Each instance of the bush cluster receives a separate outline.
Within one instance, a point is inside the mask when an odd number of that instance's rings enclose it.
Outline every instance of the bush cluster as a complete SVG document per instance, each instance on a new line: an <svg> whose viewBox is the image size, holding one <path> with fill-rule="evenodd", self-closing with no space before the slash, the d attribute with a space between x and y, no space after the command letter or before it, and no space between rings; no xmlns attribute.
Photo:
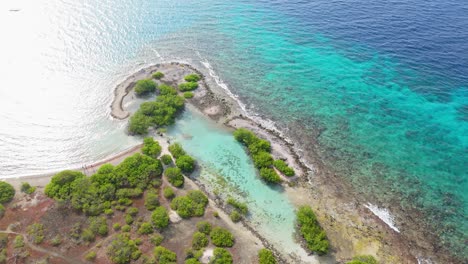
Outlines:
<svg viewBox="0 0 468 264"><path fill-rule="evenodd" d="M184 92L183 96L185 97L183 98L190 99L194 97L194 96L193 92Z"/></svg>
<svg viewBox="0 0 468 264"><path fill-rule="evenodd" d="M150 190L146 193L145 202L144 204L147 209L151 211L155 209L159 206L159 201L158 192L157 192L154 190Z"/></svg>
<svg viewBox="0 0 468 264"><path fill-rule="evenodd" d="M198 88L198 83L194 82L188 82L184 83L181 83L179 86L179 90L183 92L190 91L192 91Z"/></svg>
<svg viewBox="0 0 468 264"><path fill-rule="evenodd" d="M270 250L264 248L264 249L259 250L258 254L259 264L275 264L277 263L276 259L273 254Z"/></svg>
<svg viewBox="0 0 468 264"><path fill-rule="evenodd" d="M211 230L210 235L211 240L214 245L218 247L232 247L234 244L234 238L232 234L227 230L223 228L219 227L216 227Z"/></svg>
<svg viewBox="0 0 468 264"><path fill-rule="evenodd" d="M98 234L102 236L106 236L108 233L108 228L107 221L105 217L92 217L90 218L89 219L89 228L94 234Z"/></svg>
<svg viewBox="0 0 468 264"><path fill-rule="evenodd" d="M179 143L173 143L175 144L171 144L168 148L169 151L175 159L175 163L178 168L180 168L181 171L185 173L190 173L194 171L195 167L195 160L190 156L186 154L182 147Z"/></svg>
<svg viewBox="0 0 468 264"><path fill-rule="evenodd" d="M164 165L170 165L172 162L172 157L170 155L166 154L161 156L161 160Z"/></svg>
<svg viewBox="0 0 468 264"><path fill-rule="evenodd" d="M206 221L199 221L196 226L198 231L207 235L209 235L211 231L212 227L210 223Z"/></svg>
<svg viewBox="0 0 468 264"><path fill-rule="evenodd" d="M137 260L141 256L141 252L138 248L137 243L133 240L131 240L129 234L119 234L111 243L107 250L107 254L112 262L119 264L124 264L129 263L133 260Z"/></svg>
<svg viewBox="0 0 468 264"><path fill-rule="evenodd" d="M34 223L29 226L28 225L27 232L31 239L35 244L39 244L43 242L44 238L44 227L42 224L38 223Z"/></svg>
<svg viewBox="0 0 468 264"><path fill-rule="evenodd" d="M207 246L208 246L209 242L207 235L201 232L196 232L193 234L192 241L192 248L196 250L199 250Z"/></svg>
<svg viewBox="0 0 468 264"><path fill-rule="evenodd" d="M313 211L309 206L302 206L296 213L296 217L300 232L302 236L305 240L309 249L313 252L315 252L319 255L324 255L328 253L329 249L329 242L324 231L319 224Z"/></svg>
<svg viewBox="0 0 468 264"><path fill-rule="evenodd" d="M141 104L139 110L130 118L128 130L132 134L137 134L142 135L147 134L148 128L152 126L154 127L170 125L174 123L176 115L181 112L184 106L184 98L170 91L175 91L172 87L168 87L171 89L159 90L165 94L160 94L155 101L147 102Z"/></svg>
<svg viewBox="0 0 468 264"><path fill-rule="evenodd" d="M246 146L251 156L255 166L260 170L260 177L265 181L269 183L280 183L281 179L279 175L272 169L273 163L274 165L274 160L270 153L271 149L271 144L266 140L261 139L255 135L252 131L244 128L238 128L233 134L236 140L245 146Z"/></svg>
<svg viewBox="0 0 468 264"><path fill-rule="evenodd" d="M169 167L171 168L167 168L164 172L164 174L169 182L175 187L182 187L184 183L184 178L182 174L181 169L177 167Z"/></svg>
<svg viewBox="0 0 468 264"><path fill-rule="evenodd" d="M53 176L50 182L45 189L46 195L57 200L66 202L76 209L80 210L89 215L95 216L101 214L104 210L111 209L112 204L129 205L133 202L130 198L139 197L151 182L161 177L163 169L161 162L148 156L137 153L127 158L117 166L106 164L100 167L98 171L89 178L80 172L74 171L63 171Z"/></svg>
<svg viewBox="0 0 468 264"><path fill-rule="evenodd" d="M161 246L157 246L154 250L154 254L156 261L156 263L161 264L171 264L176 263L177 259L176 253L175 253L168 249Z"/></svg>
<svg viewBox="0 0 468 264"><path fill-rule="evenodd" d="M285 161L281 160L275 160L273 163L274 167L284 174L286 176L291 177L295 175L295 173L293 169L287 165Z"/></svg>
<svg viewBox="0 0 468 264"><path fill-rule="evenodd" d="M173 199L171 203L171 208L176 211L182 218L189 218L195 216L204 216L205 209L208 203L208 199L204 193L198 190L190 190L186 196L180 196Z"/></svg>
<svg viewBox="0 0 468 264"><path fill-rule="evenodd" d="M149 79L147 80L140 80L136 82L134 89L137 96L141 96L146 95L155 91L157 86L155 82Z"/></svg>
<svg viewBox="0 0 468 264"><path fill-rule="evenodd" d="M181 156L186 155L186 153L183 149L181 145L178 143L173 143L175 144L171 144L168 148L169 151L175 159L179 158Z"/></svg>
<svg viewBox="0 0 468 264"><path fill-rule="evenodd" d="M213 257L211 261L210 260L210 264L231 264L233 263L233 259L231 253L227 250L223 248L215 248L213 252Z"/></svg>
<svg viewBox="0 0 468 264"><path fill-rule="evenodd" d="M175 193L173 189L170 187L165 187L163 190L163 194L166 199L171 199L175 197Z"/></svg>
<svg viewBox="0 0 468 264"><path fill-rule="evenodd" d="M197 74L190 74L184 77L185 81L190 82L198 82L201 78L201 76Z"/></svg>

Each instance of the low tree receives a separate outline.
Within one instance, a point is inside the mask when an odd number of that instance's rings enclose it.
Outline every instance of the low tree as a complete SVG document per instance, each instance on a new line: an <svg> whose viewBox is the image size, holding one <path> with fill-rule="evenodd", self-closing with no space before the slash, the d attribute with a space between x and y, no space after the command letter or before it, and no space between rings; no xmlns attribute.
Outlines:
<svg viewBox="0 0 468 264"><path fill-rule="evenodd" d="M308 206L301 206L296 213L296 217L300 232L307 244L307 247L313 252L315 252L320 255L324 255L328 253L329 249L329 242L324 231L320 226L312 209Z"/></svg>
<svg viewBox="0 0 468 264"><path fill-rule="evenodd" d="M172 168L167 168L164 173L170 183L175 187L182 187L184 183L184 178L179 168L171 167Z"/></svg>
<svg viewBox="0 0 468 264"><path fill-rule="evenodd" d="M160 264L171 264L176 263L177 259L176 253L173 252L168 249L161 246L157 246L154 250L154 255L157 263Z"/></svg>
<svg viewBox="0 0 468 264"><path fill-rule="evenodd" d="M159 199L158 194L157 192L153 190L149 190L146 194L145 203L146 204L144 204L147 209L151 211L155 209L158 205L159 207Z"/></svg>
<svg viewBox="0 0 468 264"><path fill-rule="evenodd" d="M83 173L77 171L65 170L53 176L49 184L46 185L45 190L45 194L49 197L53 198L57 200L69 200L73 192L74 184L77 180L86 177Z"/></svg>
<svg viewBox="0 0 468 264"><path fill-rule="evenodd" d="M286 176L291 177L295 175L295 174L294 170L287 165L285 161L281 160L275 160L273 163L274 167L284 174Z"/></svg>
<svg viewBox="0 0 468 264"><path fill-rule="evenodd" d="M175 195L174 190L170 187L165 187L163 190L163 194L166 199L171 199L175 197Z"/></svg>
<svg viewBox="0 0 468 264"><path fill-rule="evenodd" d="M252 156L253 161L256 167L260 169L261 168L271 167L273 164L273 159L271 155L267 152L263 151L260 151Z"/></svg>
<svg viewBox="0 0 468 264"><path fill-rule="evenodd" d="M192 248L196 250L199 250L207 246L208 246L209 242L208 238L206 235L206 234L200 232L196 232L193 234L192 241Z"/></svg>
<svg viewBox="0 0 468 264"><path fill-rule="evenodd" d="M190 91L192 91L198 88L198 83L194 82L188 82L184 83L181 83L179 86L179 90L183 92Z"/></svg>
<svg viewBox="0 0 468 264"><path fill-rule="evenodd" d="M186 153L183 149L181 145L178 143L173 143L175 144L171 144L168 148L169 152L171 153L173 157L177 159L178 158L181 156L186 155Z"/></svg>
<svg viewBox="0 0 468 264"><path fill-rule="evenodd" d="M144 145L142 149L142 153L153 158L157 158L160 154L162 149L158 141L156 141L151 137L146 137L144 140Z"/></svg>
<svg viewBox="0 0 468 264"><path fill-rule="evenodd" d="M281 182L281 178L280 177L273 169L269 168L261 168L260 171L260 175L262 179L269 183L279 183Z"/></svg>
<svg viewBox="0 0 468 264"><path fill-rule="evenodd" d="M156 84L154 81L147 79L149 80L140 80L136 82L134 89L137 96L142 96L155 91L156 89Z"/></svg>
<svg viewBox="0 0 468 264"><path fill-rule="evenodd" d="M195 167L195 161L191 156L187 155L183 155L176 159L176 166L186 173L190 173L194 171Z"/></svg>
<svg viewBox="0 0 468 264"><path fill-rule="evenodd" d="M206 221L201 221L197 223L197 229L198 231L203 233L207 235L209 235L211 231L212 227L210 223Z"/></svg>
<svg viewBox="0 0 468 264"><path fill-rule="evenodd" d="M170 165L172 162L172 157L170 155L166 154L161 156L161 160L164 165Z"/></svg>
<svg viewBox="0 0 468 264"><path fill-rule="evenodd" d="M168 226L169 224L169 217L167 212L165 208L161 206L158 206L153 212L151 216L152 223L156 228L161 229L162 229Z"/></svg>
<svg viewBox="0 0 468 264"><path fill-rule="evenodd" d="M233 259L231 253L227 250L223 248L215 248L213 252L213 256L209 263L212 264L231 264L233 263Z"/></svg>
<svg viewBox="0 0 468 264"><path fill-rule="evenodd" d="M8 183L3 181L0 181L0 203L6 203L12 200L15 195L15 188Z"/></svg>
<svg viewBox="0 0 468 264"><path fill-rule="evenodd" d="M145 222L144 224L143 222L138 230L138 234L142 235L146 234L150 234L153 233L153 226L149 223Z"/></svg>
<svg viewBox="0 0 468 264"><path fill-rule="evenodd" d="M227 230L223 228L219 227L214 227L216 228L213 228L210 234L211 240L214 245L218 247L232 247L234 244L234 238L232 234Z"/></svg>

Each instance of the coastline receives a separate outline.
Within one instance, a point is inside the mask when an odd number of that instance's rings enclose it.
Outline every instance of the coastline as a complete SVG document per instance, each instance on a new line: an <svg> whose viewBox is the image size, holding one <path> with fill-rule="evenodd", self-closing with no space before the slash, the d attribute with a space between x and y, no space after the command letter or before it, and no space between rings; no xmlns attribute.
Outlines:
<svg viewBox="0 0 468 264"><path fill-rule="evenodd" d="M305 201L314 209L321 224L326 231L332 245L332 254L339 262L348 260L355 254L369 254L376 255L382 263L418 263L416 252L421 252L422 255L437 259L435 252L431 252L426 248L421 248L393 230L389 226L357 199L350 186L321 163L315 160L311 162L304 157L292 141L275 128L270 127L248 115L235 99L226 94L216 81L201 72L190 65L176 62L163 64L157 64L146 67L131 75L114 89L114 98L111 105L111 114L114 118L122 120L128 118L129 114L123 107L124 101L132 91L135 81L150 76L152 72L162 67L168 69L179 66L202 75L201 85L194 98L186 101L206 116L229 129L233 129L237 127L245 127L253 130L271 142L274 156L286 158L296 171L301 172L288 184L284 184L285 191L295 206L304 205ZM104 163L117 163L140 150L141 144L90 165L88 174ZM34 185L44 186L55 173L4 179L17 187L26 179ZM243 223L250 231L260 237L247 223ZM201 183L194 182L206 192ZM174 82L178 77L174 75L170 81Z"/></svg>

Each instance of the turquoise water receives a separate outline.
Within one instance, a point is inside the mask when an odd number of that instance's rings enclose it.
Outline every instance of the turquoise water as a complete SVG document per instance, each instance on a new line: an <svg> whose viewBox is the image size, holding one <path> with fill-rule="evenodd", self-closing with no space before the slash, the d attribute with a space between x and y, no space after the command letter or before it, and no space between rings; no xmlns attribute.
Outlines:
<svg viewBox="0 0 468 264"><path fill-rule="evenodd" d="M4 36L0 45L0 69L3 74L0 96L2 108L0 114L0 176L11 177L82 165L136 144L139 140L125 135L125 123L110 119L109 110L113 88L130 73L146 65L166 60L180 60L190 62L206 71L202 63L208 63L247 107L248 111L274 121L290 137L300 144L310 161L319 160L352 184L362 201L389 208L391 212L400 213L396 224L405 235L405 227L400 224L411 216L421 222L420 229L437 235L439 240L432 243L448 248L462 259L468 258L465 245L468 238L467 150L468 140L467 107L468 87L468 5L466 1L400 0L380 1L311 1L249 0L221 1L217 0L99 1L21 1L7 0L0 3L0 30Z"/></svg>
<svg viewBox="0 0 468 264"><path fill-rule="evenodd" d="M293 236L295 216L294 211L295 209L281 189L277 187L271 187L263 183L258 176L250 158L246 153L244 148L233 138L232 134L213 122L209 121L198 113L191 111L185 111L175 127L171 128L168 132L173 141L179 142L188 153L196 158L198 163L201 167L201 173L196 178L214 192L218 193L223 199L231 196L247 203L250 211L248 220L267 240L284 253L291 253L301 257L305 260L314 261L314 257L307 257L307 253L296 243Z"/></svg>

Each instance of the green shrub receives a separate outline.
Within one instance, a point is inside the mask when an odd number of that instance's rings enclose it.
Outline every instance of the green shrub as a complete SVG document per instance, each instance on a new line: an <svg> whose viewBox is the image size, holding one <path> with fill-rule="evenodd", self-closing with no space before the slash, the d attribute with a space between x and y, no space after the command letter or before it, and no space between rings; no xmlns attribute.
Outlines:
<svg viewBox="0 0 468 264"><path fill-rule="evenodd" d="M113 223L113 228L115 231L119 231L121 228L121 224L119 223L115 223L114 225Z"/></svg>
<svg viewBox="0 0 468 264"><path fill-rule="evenodd" d="M22 235L17 235L15 238L13 244L14 242L14 248L20 248L24 247L25 244L24 239Z"/></svg>
<svg viewBox="0 0 468 264"><path fill-rule="evenodd" d="M144 145L142 148L142 153L153 158L157 158L160 154L162 149L158 141L156 141L151 137L148 137L144 138Z"/></svg>
<svg viewBox="0 0 468 264"><path fill-rule="evenodd" d="M166 154L161 156L161 160L164 165L170 165L172 162L172 157L170 155Z"/></svg>
<svg viewBox="0 0 468 264"><path fill-rule="evenodd" d="M179 156L176 160L176 166L186 173L190 173L194 171L195 167L195 161L191 156L187 155L181 155L183 156Z"/></svg>
<svg viewBox="0 0 468 264"><path fill-rule="evenodd" d="M169 224L169 217L167 212L165 208L161 206L158 206L153 212L151 216L152 224L157 228L162 229L168 226Z"/></svg>
<svg viewBox="0 0 468 264"><path fill-rule="evenodd" d="M87 253L85 257L86 260L91 261L95 260L95 259L97 255L95 251L91 251Z"/></svg>
<svg viewBox="0 0 468 264"><path fill-rule="evenodd" d="M131 226L129 225L123 225L125 226L121 226L123 227L121 228L123 232L130 232L131 228Z"/></svg>
<svg viewBox="0 0 468 264"><path fill-rule="evenodd" d="M185 97L183 98L190 99L194 97L194 96L193 92L184 92L183 96Z"/></svg>
<svg viewBox="0 0 468 264"><path fill-rule="evenodd" d="M349 264L378 264L377 260L372 256L370 255L359 255L361 256L357 256L353 257L352 261L346 263Z"/></svg>
<svg viewBox="0 0 468 264"><path fill-rule="evenodd" d="M6 182L2 181L0 181L0 203L3 203L10 202L13 198L15 194L15 190L12 185Z"/></svg>
<svg viewBox="0 0 468 264"><path fill-rule="evenodd" d="M238 211L244 215L247 215L248 213L248 208L246 204L238 201L231 197L229 199L228 197L227 203L237 209Z"/></svg>
<svg viewBox="0 0 468 264"><path fill-rule="evenodd" d="M146 223L146 221L144 224L143 222L138 230L138 234L142 235L143 234L149 234L153 233L153 227L150 223Z"/></svg>
<svg viewBox="0 0 468 264"><path fill-rule="evenodd" d="M176 253L173 252L161 246L157 246L154 250L154 255L156 260L158 264L172 264L176 263L177 259Z"/></svg>
<svg viewBox="0 0 468 264"><path fill-rule="evenodd" d="M259 260L259 264L275 264L277 263L276 259L271 251L267 249L261 249L260 251L259 249L258 256Z"/></svg>
<svg viewBox="0 0 468 264"><path fill-rule="evenodd" d="M35 244L39 244L43 242L44 238L44 227L43 225L38 223L35 223L28 226L27 231L28 235L32 238L31 239Z"/></svg>
<svg viewBox="0 0 468 264"><path fill-rule="evenodd" d="M143 190L139 188L123 188L117 190L115 196L120 199L121 198L136 198L140 197L143 193ZM127 204L126 202L125 204Z"/></svg>
<svg viewBox="0 0 468 264"><path fill-rule="evenodd" d="M213 215L215 218L219 218L219 214L216 210L214 213L213 211Z"/></svg>
<svg viewBox="0 0 468 264"><path fill-rule="evenodd" d="M150 237L150 242L155 246L159 246L162 242L164 239L164 237L163 236L159 234L156 234Z"/></svg>
<svg viewBox="0 0 468 264"><path fill-rule="evenodd" d="M329 243L327 239L326 235L324 231L320 226L312 209L308 206L302 206L296 213L297 222L302 236L305 240L309 249L313 252L315 252L320 255L324 255L328 253L329 249Z"/></svg>
<svg viewBox="0 0 468 264"><path fill-rule="evenodd" d="M151 211L155 209L158 205L159 207L159 199L157 191L151 190L147 192L145 200L145 204L144 204L147 209Z"/></svg>
<svg viewBox="0 0 468 264"><path fill-rule="evenodd" d="M108 215L109 216L113 215L114 211L111 209L106 209L105 211L104 209L104 214Z"/></svg>
<svg viewBox="0 0 468 264"><path fill-rule="evenodd" d="M131 240L129 234L119 234L111 243L107 250L107 254L109 258L113 263L122 264L130 263L131 260L137 260L141 256L141 252L136 245L135 241Z"/></svg>
<svg viewBox="0 0 468 264"><path fill-rule="evenodd" d="M154 81L147 79L149 80L140 80L136 82L134 89L137 96L142 96L155 91L156 89L156 84Z"/></svg>
<svg viewBox="0 0 468 264"><path fill-rule="evenodd" d="M185 81L190 82L198 82L201 78L202 77L197 74L190 74L184 77Z"/></svg>
<svg viewBox="0 0 468 264"><path fill-rule="evenodd" d="M134 218L129 214L126 214L125 216L125 220L126 224L130 225L134 222Z"/></svg>
<svg viewBox="0 0 468 264"><path fill-rule="evenodd" d="M36 189L36 187L32 187L29 183L25 182L24 181L21 185L21 190L23 193L30 194L34 193Z"/></svg>
<svg viewBox="0 0 468 264"><path fill-rule="evenodd" d="M200 232L196 232L193 234L192 241L192 247L197 250L201 249L207 246L208 246L209 242L208 238L206 235L206 234Z"/></svg>
<svg viewBox="0 0 468 264"><path fill-rule="evenodd" d="M231 220L236 223L240 221L242 217L238 211L237 210L233 210L230 215Z"/></svg>
<svg viewBox="0 0 468 264"><path fill-rule="evenodd" d="M210 234L211 240L214 245L218 247L232 247L234 244L234 238L232 234L227 230L223 228L219 227L214 227L216 228L213 228Z"/></svg>
<svg viewBox="0 0 468 264"><path fill-rule="evenodd" d="M212 264L232 264L233 262L232 256L230 252L227 250L223 248L215 248L213 252L213 258L211 259L209 263Z"/></svg>
<svg viewBox="0 0 468 264"><path fill-rule="evenodd" d="M284 174L286 176L291 177L295 175L295 174L294 170L287 165L285 161L281 160L275 160L273 163L274 167Z"/></svg>
<svg viewBox="0 0 468 264"><path fill-rule="evenodd" d="M170 187L165 187L163 190L163 194L166 199L171 199L175 197L175 195L174 190Z"/></svg>
<svg viewBox="0 0 468 264"><path fill-rule="evenodd" d="M139 210L139 209L135 207L131 207L127 209L127 213L132 216L136 216L138 214Z"/></svg>
<svg viewBox="0 0 468 264"><path fill-rule="evenodd" d="M163 84L158 87L159 93L161 95L177 95L177 93L178 93L176 89L168 85L164 84Z"/></svg>
<svg viewBox="0 0 468 264"><path fill-rule="evenodd" d="M198 231L207 235L209 235L211 231L212 227L210 223L206 221L201 221L197 223L197 229Z"/></svg>
<svg viewBox="0 0 468 264"><path fill-rule="evenodd" d="M236 130L233 134L236 140L243 144L243 145L248 146L258 140L257 136L252 132L251 131L244 128L240 128Z"/></svg>
<svg viewBox="0 0 468 264"><path fill-rule="evenodd" d="M178 143L173 143L175 144L171 144L168 148L169 151L175 159L179 158L181 156L186 155L186 153L183 149L181 145Z"/></svg>
<svg viewBox="0 0 468 264"><path fill-rule="evenodd" d="M188 192L187 196L180 196L173 199L171 203L171 208L177 212L182 218L189 218L193 216L203 216L206 207L208 203L208 199L201 191L193 190Z"/></svg>
<svg viewBox="0 0 468 264"><path fill-rule="evenodd" d="M152 76L154 79L160 79L164 77L164 74L161 72L160 71L153 73Z"/></svg>
<svg viewBox="0 0 468 264"><path fill-rule="evenodd" d="M151 118L137 111L135 114L130 117L128 131L131 133L129 134L145 135L148 133L148 129L151 125Z"/></svg>
<svg viewBox="0 0 468 264"><path fill-rule="evenodd" d="M59 246L62 242L61 236L60 235L56 235L51 241L51 245L55 247Z"/></svg>
<svg viewBox="0 0 468 264"><path fill-rule="evenodd" d="M260 171L260 175L262 179L269 183L280 183L281 181L281 179L274 169L268 168L261 168Z"/></svg>
<svg viewBox="0 0 468 264"><path fill-rule="evenodd" d="M184 183L184 178L181 172L180 168L172 167L171 168L167 168L164 173L167 178L168 181L175 187L182 187Z"/></svg>
<svg viewBox="0 0 468 264"><path fill-rule="evenodd" d="M83 229L81 235L81 239L86 242L93 242L95 240L95 236L94 232L89 229Z"/></svg>
<svg viewBox="0 0 468 264"><path fill-rule="evenodd" d="M89 217L90 226L89 224L89 229L96 234L96 233L102 236L106 236L108 234L108 230L107 221L105 217L91 217L90 219Z"/></svg>
<svg viewBox="0 0 468 264"><path fill-rule="evenodd" d="M256 139L256 140L251 143L248 147L250 153L255 154L261 152L270 152L271 150L271 146L269 141L257 138Z"/></svg>
<svg viewBox="0 0 468 264"><path fill-rule="evenodd" d="M255 165L258 169L262 168L271 167L273 164L273 159L271 155L267 152L262 151L255 154L253 154L252 158Z"/></svg>
<svg viewBox="0 0 468 264"><path fill-rule="evenodd" d="M190 258L185 260L185 264L201 264L200 260L199 262L198 259L194 258Z"/></svg>
<svg viewBox="0 0 468 264"><path fill-rule="evenodd" d="M190 91L192 91L198 88L198 83L194 82L188 82L184 83L181 83L179 86L179 90L183 92Z"/></svg>

